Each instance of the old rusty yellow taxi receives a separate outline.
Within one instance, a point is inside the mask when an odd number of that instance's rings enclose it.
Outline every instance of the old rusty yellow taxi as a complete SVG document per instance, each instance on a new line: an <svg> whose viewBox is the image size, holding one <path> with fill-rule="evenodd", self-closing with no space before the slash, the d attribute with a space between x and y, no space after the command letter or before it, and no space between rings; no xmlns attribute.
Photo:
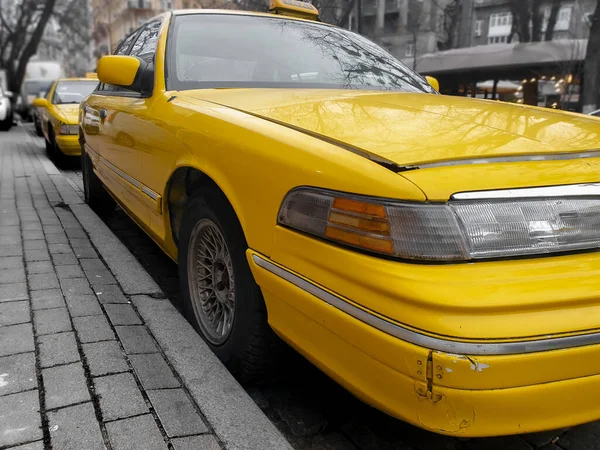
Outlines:
<svg viewBox="0 0 600 450"><path fill-rule="evenodd" d="M81 148L78 139L79 130L78 121L79 104L97 87L98 81L95 75L90 75L85 78L72 78L58 79L52 84L45 97L36 98L32 104L38 109L40 127L46 144L46 150L51 157L58 159L64 156L79 156Z"/></svg>
<svg viewBox="0 0 600 450"><path fill-rule="evenodd" d="M223 11L173 11L153 19L128 36L112 55L98 60L99 88L81 104L80 135L86 202L100 214L110 213L116 200L179 266L186 316L222 361L239 377L255 376L269 359L273 331L358 398L402 420L439 433L468 437L530 432L572 425L600 418L600 127L596 118L533 107L440 95L422 78L373 43L346 30L318 22L313 6L290 0L276 0L270 14Z"/></svg>

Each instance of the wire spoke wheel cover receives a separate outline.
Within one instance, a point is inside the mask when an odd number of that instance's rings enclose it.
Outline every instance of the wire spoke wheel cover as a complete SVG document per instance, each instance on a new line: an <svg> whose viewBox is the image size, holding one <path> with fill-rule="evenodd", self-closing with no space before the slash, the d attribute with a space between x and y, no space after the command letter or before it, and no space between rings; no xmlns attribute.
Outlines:
<svg viewBox="0 0 600 450"><path fill-rule="evenodd" d="M221 231L215 222L207 218L199 220L192 230L190 240L187 265L189 292L193 310L198 323L204 335L212 344L217 345L223 344L229 336L233 327L235 312L235 288L232 261L226 241Z"/></svg>

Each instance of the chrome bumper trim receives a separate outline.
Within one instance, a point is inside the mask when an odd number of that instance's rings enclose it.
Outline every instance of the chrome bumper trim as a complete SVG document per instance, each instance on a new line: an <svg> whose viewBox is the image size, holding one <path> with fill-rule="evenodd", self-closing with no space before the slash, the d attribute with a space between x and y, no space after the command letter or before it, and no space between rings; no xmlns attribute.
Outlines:
<svg viewBox="0 0 600 450"><path fill-rule="evenodd" d="M475 355L507 355L539 352L577 347L596 344L600 344L600 333L593 333L582 335L515 342L483 343L464 342L438 338L419 333L383 319L355 306L281 267L274 264L255 254L251 257L258 266L280 277L303 290L313 295L333 307L381 331L404 341L433 350L454 354Z"/></svg>
<svg viewBox="0 0 600 450"><path fill-rule="evenodd" d="M521 188L492 190L484 191L476 191L455 193L451 197L452 200L470 200L522 198L566 197L596 197L600 196L600 183L582 183L584 184L561 185L542 187Z"/></svg>

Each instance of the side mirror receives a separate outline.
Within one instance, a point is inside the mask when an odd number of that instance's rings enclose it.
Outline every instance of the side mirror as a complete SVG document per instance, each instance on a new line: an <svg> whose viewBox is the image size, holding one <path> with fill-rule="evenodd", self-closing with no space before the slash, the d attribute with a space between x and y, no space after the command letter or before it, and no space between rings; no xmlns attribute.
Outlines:
<svg viewBox="0 0 600 450"><path fill-rule="evenodd" d="M48 102L47 99L38 97L33 100L33 106L40 107L46 107L48 106Z"/></svg>
<svg viewBox="0 0 600 450"><path fill-rule="evenodd" d="M130 56L118 55L102 56L98 62L97 75L100 82L121 87L144 94L152 93L152 86L148 86L148 79L153 78L148 76L149 66L146 62L139 58Z"/></svg>
<svg viewBox="0 0 600 450"><path fill-rule="evenodd" d="M429 85L439 92L439 82L436 78L429 76L425 76L425 78Z"/></svg>

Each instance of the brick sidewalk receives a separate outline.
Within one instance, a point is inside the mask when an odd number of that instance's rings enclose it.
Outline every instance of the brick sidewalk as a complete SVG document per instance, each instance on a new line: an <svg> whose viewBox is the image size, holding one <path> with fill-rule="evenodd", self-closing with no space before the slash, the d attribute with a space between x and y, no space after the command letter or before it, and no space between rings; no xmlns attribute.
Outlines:
<svg viewBox="0 0 600 450"><path fill-rule="evenodd" d="M177 374L168 363L161 348L98 253L76 217L64 203L57 187L27 143L28 137L22 130L0 136L0 449L36 450L45 448L86 450L103 449L219 449L224 447Z"/></svg>

